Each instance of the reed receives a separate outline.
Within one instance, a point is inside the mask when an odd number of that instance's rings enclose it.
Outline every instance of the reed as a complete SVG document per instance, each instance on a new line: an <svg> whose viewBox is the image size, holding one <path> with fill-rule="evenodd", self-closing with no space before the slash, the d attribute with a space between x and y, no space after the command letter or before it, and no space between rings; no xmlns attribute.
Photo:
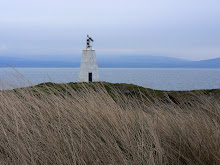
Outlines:
<svg viewBox="0 0 220 165"><path fill-rule="evenodd" d="M67 85L62 86L65 92L61 92L54 88L45 85L44 89L37 87L1 91L0 96L0 164L220 164L220 102L219 98L206 96L202 93L195 95L193 99L189 100L183 97L178 99L182 101L179 105L173 102L165 102L156 97L152 100L145 97L126 96L116 88L111 86L114 96L110 95L103 86L98 84L91 86L84 84L82 88L75 90Z"/></svg>

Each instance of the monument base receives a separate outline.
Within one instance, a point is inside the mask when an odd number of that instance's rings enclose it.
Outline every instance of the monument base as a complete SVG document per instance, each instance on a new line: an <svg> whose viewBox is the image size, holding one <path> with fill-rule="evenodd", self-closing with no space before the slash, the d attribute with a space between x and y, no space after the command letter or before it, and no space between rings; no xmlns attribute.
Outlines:
<svg viewBox="0 0 220 165"><path fill-rule="evenodd" d="M99 76L98 67L97 63L95 50L91 50L92 49L88 50L83 50L81 62L79 75L78 77L78 81L76 82L99 82L100 80Z"/></svg>

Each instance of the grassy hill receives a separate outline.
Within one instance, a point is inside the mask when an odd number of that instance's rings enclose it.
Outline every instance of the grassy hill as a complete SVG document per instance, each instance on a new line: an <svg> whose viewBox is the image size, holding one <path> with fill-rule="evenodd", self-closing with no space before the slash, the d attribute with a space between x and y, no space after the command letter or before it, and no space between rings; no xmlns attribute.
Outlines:
<svg viewBox="0 0 220 165"><path fill-rule="evenodd" d="M152 101L156 98L167 102L167 103L171 102L180 103L182 98L192 100L193 97L196 97L200 95L204 95L208 97L220 98L220 89L201 90L181 91L170 91L154 90L149 88L145 88L137 85L132 84L118 83L110 83L106 82L98 83L73 83L59 84L47 82L48 83L43 83L33 87L29 87L32 89L37 88L48 93L52 91L52 90L56 93L63 92L61 93L66 93L70 89L80 91L80 89L84 89L89 87L94 89L98 87L99 88L105 89L113 98L115 98L114 93L116 91L122 95L133 97L135 97L139 99L151 99Z"/></svg>
<svg viewBox="0 0 220 165"><path fill-rule="evenodd" d="M0 98L0 160L1 164L220 164L220 152L219 148L220 144L220 104L219 89L214 90L188 91L160 91L148 89L130 84L92 83L82 83L78 84L74 83L62 84L45 83L35 86L5 91L1 91Z"/></svg>

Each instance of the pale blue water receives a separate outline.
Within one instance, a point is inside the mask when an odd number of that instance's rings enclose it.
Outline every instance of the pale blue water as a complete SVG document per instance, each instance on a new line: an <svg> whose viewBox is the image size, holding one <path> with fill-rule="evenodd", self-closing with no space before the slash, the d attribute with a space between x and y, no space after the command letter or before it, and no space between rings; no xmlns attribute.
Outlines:
<svg viewBox="0 0 220 165"><path fill-rule="evenodd" d="M124 83L130 83L139 85L145 87L154 89L165 90L184 90L207 89L213 89L220 88L220 69L179 69L149 68L100 68L100 77L102 81ZM79 68L16 68L23 76L33 84L38 84L44 82L54 82L59 83L76 82L78 74ZM0 68L0 75L1 85L4 81L13 86L13 80L15 85L20 83L18 81L22 82L18 87L30 85L30 83L22 81L21 78L16 79L17 75L15 71L11 68Z"/></svg>

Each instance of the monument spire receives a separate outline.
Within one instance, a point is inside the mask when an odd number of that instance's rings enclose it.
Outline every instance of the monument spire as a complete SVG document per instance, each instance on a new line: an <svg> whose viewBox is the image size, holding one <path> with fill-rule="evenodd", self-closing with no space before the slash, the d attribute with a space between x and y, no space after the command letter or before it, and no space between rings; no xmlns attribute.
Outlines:
<svg viewBox="0 0 220 165"><path fill-rule="evenodd" d="M98 64L97 66L96 55L95 50L92 49L92 45L91 43L95 42L94 41L88 34L87 37L86 42L86 46L85 50L83 50L81 62L79 75L78 78L78 82L96 82L100 81L99 77Z"/></svg>
<svg viewBox="0 0 220 165"><path fill-rule="evenodd" d="M88 48L92 49L92 44L91 46L90 42L94 42L94 41L91 37L90 38L88 34L87 36L87 45L86 49L88 49Z"/></svg>

